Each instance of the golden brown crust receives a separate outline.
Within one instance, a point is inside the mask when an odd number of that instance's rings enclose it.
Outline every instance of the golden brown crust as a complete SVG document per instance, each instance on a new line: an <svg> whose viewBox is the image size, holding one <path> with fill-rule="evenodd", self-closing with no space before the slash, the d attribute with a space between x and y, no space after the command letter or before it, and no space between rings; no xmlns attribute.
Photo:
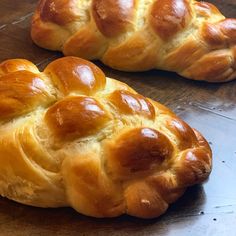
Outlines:
<svg viewBox="0 0 236 236"><path fill-rule="evenodd" d="M196 184L202 182L206 177L211 169L210 152L205 152L207 151L203 148L197 148L193 149L190 149L185 151L179 156L178 161L174 167L174 171L177 177L177 181L183 186L189 186L190 182L192 185L192 183Z"/></svg>
<svg viewBox="0 0 236 236"><path fill-rule="evenodd" d="M41 1L38 7L39 9L39 13L42 20L46 22L52 22L56 24L63 25L70 23L78 17L78 14L76 10L77 9L76 4L77 4L76 0L69 0L71 1L65 0L56 1L52 0L44 0L42 1Z"/></svg>
<svg viewBox="0 0 236 236"><path fill-rule="evenodd" d="M41 19L38 11L36 11L34 17L33 15L32 23L34 26L31 31L31 37L35 40L33 41L37 41L37 45L52 50L62 50L64 44L70 36L70 33L66 30L54 24L50 23L45 24ZM56 26L56 31L55 29Z"/></svg>
<svg viewBox="0 0 236 236"><path fill-rule="evenodd" d="M154 31L161 37L163 41L166 41L174 36L177 32L181 31L190 23L191 17L191 10L188 1L184 0L155 0L152 6L151 5L150 18L150 23Z"/></svg>
<svg viewBox="0 0 236 236"><path fill-rule="evenodd" d="M228 45L232 45L236 43L236 19L226 19L221 21L216 24L205 24L202 30L202 35L204 39L208 45L214 48L217 46L219 47L217 48L224 48Z"/></svg>
<svg viewBox="0 0 236 236"><path fill-rule="evenodd" d="M173 154L173 147L171 143L167 137L163 134L153 129L143 127L130 130L119 136L118 138L107 144L106 148L107 152L107 168L111 171L112 175L117 176L121 179L131 178L131 177L143 172L155 170L155 169L160 167L163 162L168 160Z"/></svg>
<svg viewBox="0 0 236 236"><path fill-rule="evenodd" d="M16 67L14 68L13 64L10 65L12 66L7 68L10 70L13 69L19 69L18 71L7 73L0 77L0 119L7 119L16 117L32 110L36 107L43 104L48 104L52 99L47 92L47 87L43 80L37 75L33 73L28 70L21 70L22 68L27 69L32 69L30 63L28 68L24 67L24 63L21 68L17 61Z"/></svg>
<svg viewBox="0 0 236 236"><path fill-rule="evenodd" d="M212 153L209 145L199 132L189 126L166 107L139 94L125 84L106 77L100 69L90 62L75 57L64 57L49 64L43 72L39 72L37 68L30 62L18 59L3 62L0 66L0 122L0 194L16 201L33 206L48 207L71 206L79 212L93 217L112 217L127 214L143 218L157 217L165 212L170 204L178 199L184 192L187 187L204 181L210 175Z"/></svg>
<svg viewBox="0 0 236 236"><path fill-rule="evenodd" d="M205 2L192 0L144 0L140 1L132 0L125 1L121 0L91 0L87 1L77 0L41 0L33 18L31 34L35 43L42 47L53 50L60 50L66 55L78 56L89 60L98 59L107 65L118 70L131 71L143 71L153 69L162 69L176 72L187 78L197 80L204 80L210 82L223 82L235 79L236 75L235 66L236 62L233 49L236 43L236 19L226 19L214 5ZM220 67L215 65L215 60L220 60Z"/></svg>
<svg viewBox="0 0 236 236"><path fill-rule="evenodd" d="M125 30L129 25L134 15L135 0L128 0L124 1L120 0L92 0L92 14L97 25L97 26L101 33L108 37L115 37L125 31Z"/></svg>
<svg viewBox="0 0 236 236"><path fill-rule="evenodd" d="M168 205L154 188L150 186L143 181L139 181L141 182L134 183L127 188L125 192L126 201L127 207L127 213L133 216L145 218L152 218L160 216L161 214L167 210L168 206Z"/></svg>
<svg viewBox="0 0 236 236"><path fill-rule="evenodd" d="M172 118L171 116L171 118L167 120L167 126L170 131L175 135L178 141L178 146L180 150L191 148L197 144L197 138L192 128L187 124L183 121L177 118Z"/></svg>
<svg viewBox="0 0 236 236"><path fill-rule="evenodd" d="M88 215L101 218L102 217L113 217L118 216L125 213L125 203L123 199L121 188L119 184L115 184L110 180L109 176L104 173L99 156L96 152L96 150L90 150L85 154L81 153L77 156L72 159L67 158L63 164L64 178L67 185L67 192L70 199L71 204L77 211L82 213Z"/></svg>
<svg viewBox="0 0 236 236"><path fill-rule="evenodd" d="M234 63L233 67L236 68L236 46L232 47L234 59L235 63Z"/></svg>
<svg viewBox="0 0 236 236"><path fill-rule="evenodd" d="M157 62L157 56L155 44L157 40L153 37L150 37L150 33L143 32L142 34L138 33L134 33L134 35L129 38L116 46L110 47L104 54L101 59L104 63L116 69L121 69L127 71L139 71L148 70L154 68Z"/></svg>
<svg viewBox="0 0 236 236"><path fill-rule="evenodd" d="M69 57L66 61L62 59L59 59L53 62L45 68L45 73L50 75L55 86L65 95L67 95L72 92L79 92L82 94L90 95L97 92L99 90L104 89L106 82L106 78L104 74L100 69L90 62L79 58L73 57Z"/></svg>
<svg viewBox="0 0 236 236"><path fill-rule="evenodd" d="M61 139L74 138L78 138L82 137L87 136L94 133L99 129L100 129L105 125L109 118L105 111L102 107L95 99L88 97L82 97L76 96L78 97L70 97L58 102L49 108L45 116L46 121L53 133Z"/></svg>
<svg viewBox="0 0 236 236"><path fill-rule="evenodd" d="M217 25L209 23L207 23L203 26L202 31L202 36L206 43L210 45L214 48L221 48L225 46L225 40L224 35L217 26Z"/></svg>
<svg viewBox="0 0 236 236"><path fill-rule="evenodd" d="M33 73L39 73L38 68L32 63L26 60L22 59L9 59L11 60L6 60L0 64L0 75L2 75L7 74L11 72L22 71L29 71Z"/></svg>
<svg viewBox="0 0 236 236"><path fill-rule="evenodd" d="M199 16L210 17L215 14L217 15L221 14L219 10L212 4L207 2L199 1L201 2L194 2L195 7L197 14L201 15Z"/></svg>
<svg viewBox="0 0 236 236"><path fill-rule="evenodd" d="M155 174L151 176L147 179L147 183L154 188L157 189L160 195L166 203L170 203L169 204L174 202L185 192L185 188L181 187L180 189L178 186L179 183L177 181L174 174L169 171L166 171L164 174L163 172Z"/></svg>
<svg viewBox="0 0 236 236"><path fill-rule="evenodd" d="M225 80L228 80L234 71L234 69L232 63L232 57L230 53L228 51L224 50L220 50L218 51L214 51L204 56L198 61L183 72L185 74L195 78L196 80L203 79L212 82L221 82Z"/></svg>
<svg viewBox="0 0 236 236"><path fill-rule="evenodd" d="M137 94L134 94L128 91L124 90L116 90L108 98L111 102L121 113L129 115L133 115L137 114L141 116L143 116L150 119L155 119L155 110L153 106L146 98L141 95Z"/></svg>
<svg viewBox="0 0 236 236"><path fill-rule="evenodd" d="M78 56L84 58L89 58L90 60L95 59L99 57L103 54L106 49L106 41L103 35L92 27L90 27L84 26L67 40L63 47L63 52L65 55Z"/></svg>
<svg viewBox="0 0 236 236"><path fill-rule="evenodd" d="M218 24L221 30L225 37L226 42L230 44L231 45L235 45L236 43L236 19L227 19L220 21Z"/></svg>

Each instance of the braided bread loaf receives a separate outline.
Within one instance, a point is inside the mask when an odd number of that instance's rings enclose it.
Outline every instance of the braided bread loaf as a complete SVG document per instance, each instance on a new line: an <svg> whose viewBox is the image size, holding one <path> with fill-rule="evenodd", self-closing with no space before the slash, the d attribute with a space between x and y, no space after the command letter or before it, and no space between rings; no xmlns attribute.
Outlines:
<svg viewBox="0 0 236 236"><path fill-rule="evenodd" d="M236 79L236 19L226 19L213 4L191 0L71 0L41 0L32 21L32 38L35 43L44 48L62 51L66 55L74 55L90 60L99 59L105 64L113 68L126 71L143 71L155 68L177 72L184 77L196 80L205 80L211 82L221 82Z"/></svg>
<svg viewBox="0 0 236 236"><path fill-rule="evenodd" d="M184 192L187 187L202 182L209 176L211 169L211 149L200 133L190 127L162 105L138 94L124 83L105 77L101 70L91 63L82 59L71 57L66 57L57 60L48 65L43 72L39 72L36 66L29 61L17 59L3 62L0 66L0 116L1 120L0 133L0 194L8 198L25 204L42 207L52 207L69 206L86 215L97 217L113 217L126 213L134 216L146 218L157 217L165 212L169 204L177 200Z"/></svg>

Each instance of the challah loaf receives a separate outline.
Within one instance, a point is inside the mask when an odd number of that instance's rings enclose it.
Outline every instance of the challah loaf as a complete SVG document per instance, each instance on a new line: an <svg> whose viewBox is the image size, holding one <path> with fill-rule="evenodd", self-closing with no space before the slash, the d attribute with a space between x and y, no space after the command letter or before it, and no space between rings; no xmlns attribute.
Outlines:
<svg viewBox="0 0 236 236"><path fill-rule="evenodd" d="M66 55L78 56L90 60L99 59L105 64L113 68L126 71L143 71L156 68L175 72L187 78L197 80L203 80L211 82L221 82L236 79L236 19L226 19L215 6L209 3L190 0L75 0L41 0L33 18L31 32L33 41L40 46L49 49L62 51Z"/></svg>
<svg viewBox="0 0 236 236"><path fill-rule="evenodd" d="M190 127L164 106L140 95L124 83L105 77L102 71L92 63L79 58L71 57L65 57L50 63L43 72L39 71L35 65L28 61L17 59L4 61L0 65L0 180L0 194L10 199L29 205L43 207L53 207L70 206L83 214L96 217L114 217L126 213L137 217L148 218L156 217L164 213L167 209L169 204L177 200L184 192L187 187L204 181L209 175L211 171L211 150L207 142L200 133Z"/></svg>

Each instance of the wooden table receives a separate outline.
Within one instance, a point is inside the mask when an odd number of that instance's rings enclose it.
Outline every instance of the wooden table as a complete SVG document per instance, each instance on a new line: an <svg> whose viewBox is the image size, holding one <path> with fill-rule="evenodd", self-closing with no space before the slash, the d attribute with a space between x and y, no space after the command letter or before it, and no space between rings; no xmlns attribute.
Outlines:
<svg viewBox="0 0 236 236"><path fill-rule="evenodd" d="M177 203L172 205L165 215L157 219L149 220L142 220L126 216L113 219L96 219L83 216L69 208L53 209L42 209L30 207L15 203L0 197L0 235L98 235L179 235L204 236L209 235L214 236L221 235L236 236L236 81L223 84L212 84L187 80L180 77L173 73L154 71L143 73L125 73L112 70L98 63L105 71L107 75L124 81L146 96L159 101L171 108L181 117L191 125L201 131L210 142L214 153L214 162L213 171L207 183L201 186L195 186L189 189L186 193ZM32 43L29 33L30 22L37 0L0 0L0 61L9 58L27 58L37 64L41 69L52 60L62 55L39 48ZM211 0L229 17L236 17L236 0Z"/></svg>

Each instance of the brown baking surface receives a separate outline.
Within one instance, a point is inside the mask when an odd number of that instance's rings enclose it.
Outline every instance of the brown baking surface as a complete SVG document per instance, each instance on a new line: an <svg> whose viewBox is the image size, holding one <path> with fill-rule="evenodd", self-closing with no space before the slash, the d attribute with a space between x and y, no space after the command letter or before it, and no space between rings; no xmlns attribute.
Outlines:
<svg viewBox="0 0 236 236"><path fill-rule="evenodd" d="M142 220L126 216L112 219L97 219L80 215L70 208L52 209L43 209L25 206L0 197L0 235L58 235L62 236L79 235L115 235L138 235L142 236L151 235L187 235L196 236L209 235L216 236L221 235L232 236L236 235L235 225L236 221L236 81L223 84L211 84L203 82L197 82L188 80L169 72L151 71L143 73L131 73L119 72L108 68L96 62L104 71L106 75L125 82L144 95L165 104L193 127L197 129L210 141L213 152L213 171L208 181L204 185L191 187L181 199L171 206L167 213L158 219L148 220ZM30 22L37 0L0 0L0 61L11 58L26 58L35 63L42 69L52 60L61 56L61 54L41 49L34 45L30 38ZM210 2L216 4L227 17L236 17L236 0L211 0Z"/></svg>

